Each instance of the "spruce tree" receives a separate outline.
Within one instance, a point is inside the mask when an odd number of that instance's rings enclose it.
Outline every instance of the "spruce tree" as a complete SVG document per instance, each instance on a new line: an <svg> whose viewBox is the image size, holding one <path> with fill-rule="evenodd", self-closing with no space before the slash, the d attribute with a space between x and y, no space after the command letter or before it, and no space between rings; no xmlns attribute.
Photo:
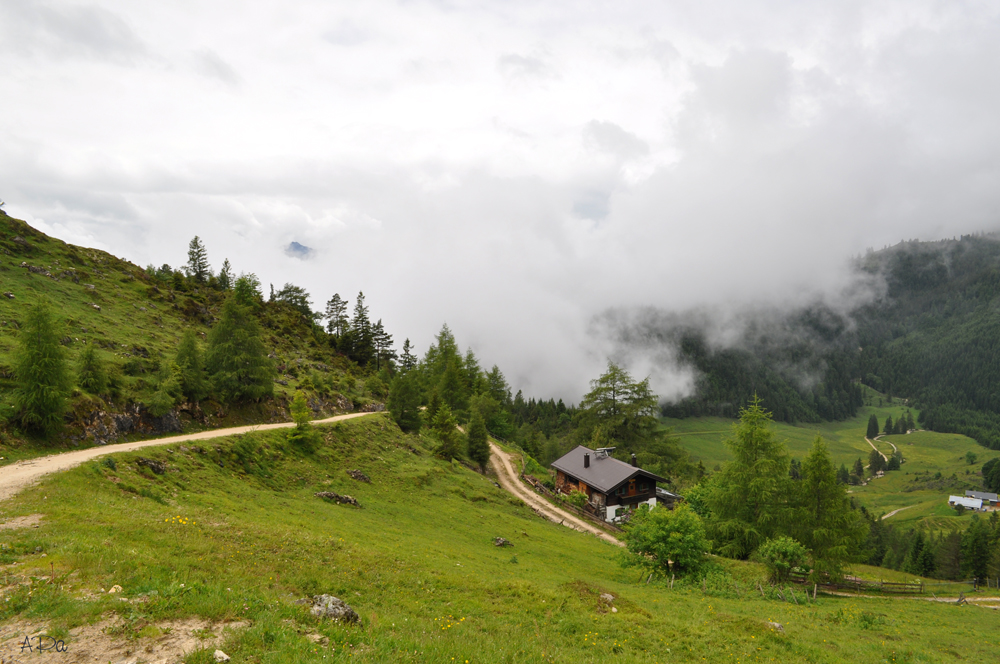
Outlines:
<svg viewBox="0 0 1000 664"><path fill-rule="evenodd" d="M990 533L986 524L977 514L973 514L968 527L962 537L961 545L962 563L962 571L968 577L981 579L987 577L992 550L990 544Z"/></svg>
<svg viewBox="0 0 1000 664"><path fill-rule="evenodd" d="M713 485L707 501L714 518L710 523L714 533L713 539L724 556L746 559L764 542L779 533L790 517L786 499L790 492L788 473L789 459L785 445L777 439L771 427L772 415L762 407L759 397L754 396L748 405L740 410L740 422L734 426L733 436L723 441L734 459L726 464Z"/></svg>
<svg viewBox="0 0 1000 664"><path fill-rule="evenodd" d="M396 353L392 350L393 340L392 335L388 334L385 330L381 319L380 318L372 328L372 339L376 362L376 371L381 370L384 363L387 367L396 357Z"/></svg>
<svg viewBox="0 0 1000 664"><path fill-rule="evenodd" d="M400 359L401 361L401 366L400 368L402 372L408 372L416 366L417 362L417 358L412 352L412 347L408 338L404 342L402 355Z"/></svg>
<svg viewBox="0 0 1000 664"><path fill-rule="evenodd" d="M874 412L870 417L868 422L868 426L866 436L867 438L872 439L876 437L879 433L879 427L878 420Z"/></svg>
<svg viewBox="0 0 1000 664"><path fill-rule="evenodd" d="M869 453L869 469L873 476L879 472L885 470L886 463L880 452L874 449Z"/></svg>
<svg viewBox="0 0 1000 664"><path fill-rule="evenodd" d="M185 268L187 275L199 283L203 283L207 281L210 275L210 267L208 263L206 249L198 236L196 236L189 242L188 258L188 262Z"/></svg>
<svg viewBox="0 0 1000 664"><path fill-rule="evenodd" d="M372 334L372 325L368 316L368 308L365 304L365 295L360 291L357 297L351 324L352 347L350 357L361 366L367 365L374 355L374 344Z"/></svg>
<svg viewBox="0 0 1000 664"><path fill-rule="evenodd" d="M78 361L77 378L77 385L91 394L99 395L105 393L108 387L108 377L107 372L97 350L92 345L88 345L81 354Z"/></svg>
<svg viewBox="0 0 1000 664"><path fill-rule="evenodd" d="M894 425L891 416L887 416L885 423L884 430L884 434L889 435L894 433Z"/></svg>
<svg viewBox="0 0 1000 664"><path fill-rule="evenodd" d="M843 484L848 484L850 481L850 473L848 469L843 463L837 471L837 481Z"/></svg>
<svg viewBox="0 0 1000 664"><path fill-rule="evenodd" d="M852 473L859 478L864 478L864 466L860 457L858 457L853 465Z"/></svg>
<svg viewBox="0 0 1000 664"><path fill-rule="evenodd" d="M275 370L262 340L259 326L250 308L240 303L237 289L224 303L219 321L209 333L206 366L214 390L225 402L255 400L272 395Z"/></svg>
<svg viewBox="0 0 1000 664"><path fill-rule="evenodd" d="M174 363L180 368L180 380L182 393L189 401L198 402L207 397L208 387L203 359L193 330L188 330L183 334Z"/></svg>
<svg viewBox="0 0 1000 664"><path fill-rule="evenodd" d="M13 394L13 401L17 417L26 428L45 434L52 434L62 423L62 418L68 407L68 398L71 388L71 381L65 352L60 343L59 327L53 317L49 303L46 299L41 299L29 310L18 334L18 347L14 360L14 370L17 386Z"/></svg>
<svg viewBox="0 0 1000 664"><path fill-rule="evenodd" d="M404 373L396 376L391 382L387 407L393 418L402 431L409 433L419 431L421 424L421 420L419 408L420 404L420 395L415 375Z"/></svg>
<svg viewBox="0 0 1000 664"><path fill-rule="evenodd" d="M226 258L223 263L218 276L219 288L224 291L230 290L233 286L234 278L229 260Z"/></svg>
<svg viewBox="0 0 1000 664"><path fill-rule="evenodd" d="M488 435L485 423L480 413L474 411L469 424L468 437L468 455L478 465L484 473L490 457L490 450L488 440Z"/></svg>

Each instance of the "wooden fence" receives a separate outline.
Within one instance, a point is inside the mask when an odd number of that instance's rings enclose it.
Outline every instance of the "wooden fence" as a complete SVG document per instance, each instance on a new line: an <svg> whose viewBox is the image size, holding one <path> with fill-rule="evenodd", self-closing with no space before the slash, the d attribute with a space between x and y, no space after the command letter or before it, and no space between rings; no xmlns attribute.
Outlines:
<svg viewBox="0 0 1000 664"><path fill-rule="evenodd" d="M967 592L980 590L986 584L981 580L976 579L957 581L945 581L929 583L925 582L909 583L864 580L856 577L847 576L836 582L832 581L817 584L820 589L839 591L852 591L858 593L911 594L952 594L958 592ZM789 579L797 584L811 585L806 573L798 573L792 572ZM1000 580L992 579L993 584L1000 584Z"/></svg>

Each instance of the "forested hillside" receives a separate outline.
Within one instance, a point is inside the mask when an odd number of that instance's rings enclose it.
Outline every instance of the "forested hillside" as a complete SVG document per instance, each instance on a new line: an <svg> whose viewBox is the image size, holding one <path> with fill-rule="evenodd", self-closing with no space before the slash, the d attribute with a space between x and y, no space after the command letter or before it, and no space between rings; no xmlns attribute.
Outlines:
<svg viewBox="0 0 1000 664"><path fill-rule="evenodd" d="M17 445L20 439L52 445L99 444L122 438L190 428L212 428L232 423L287 420L290 397L301 390L315 415L376 408L386 397L396 354L380 320L373 321L362 293L353 300L353 316L348 316L348 302L335 294L322 314L313 310L309 293L290 283L266 296L256 274L233 275L227 259L216 273L209 265L209 251L196 237L191 241L187 265L143 268L102 251L73 246L48 236L0 212L0 445Z"/></svg>
<svg viewBox="0 0 1000 664"><path fill-rule="evenodd" d="M892 396L907 398L921 413L921 425L933 430L966 434L987 447L1000 448L1000 241L994 235L973 235L938 242L907 241L880 251L873 251L855 261L858 278L879 285L879 296L845 315L820 304L797 312L760 314L746 327L740 340L723 348L711 346L701 327L679 323L658 325L657 335L680 348L680 357L699 371L696 395L663 408L666 416L733 415L756 392L773 411L776 419L787 422L837 420L852 417L863 402L859 382Z"/></svg>

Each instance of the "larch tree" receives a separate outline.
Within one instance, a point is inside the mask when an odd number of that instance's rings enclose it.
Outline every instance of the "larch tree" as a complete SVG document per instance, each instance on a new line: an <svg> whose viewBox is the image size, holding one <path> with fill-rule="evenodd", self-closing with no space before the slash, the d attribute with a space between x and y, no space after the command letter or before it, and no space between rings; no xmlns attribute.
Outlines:
<svg viewBox="0 0 1000 664"><path fill-rule="evenodd" d="M390 385L387 407L391 415L402 431L409 433L418 432L421 426L420 408L420 393L415 376L408 372L397 375Z"/></svg>
<svg viewBox="0 0 1000 664"><path fill-rule="evenodd" d="M858 512L851 509L846 486L838 481L836 471L826 445L822 438L817 436L810 452L802 465L802 481L796 484L798 495L795 524L796 538L810 550L813 560L813 569L817 581L823 574L835 578L842 576L843 566L850 561L858 546L865 536L865 525Z"/></svg>
<svg viewBox="0 0 1000 664"><path fill-rule="evenodd" d="M658 397L650 390L648 378L635 382L628 372L614 363L609 361L607 371L591 383L591 389L579 403L586 423L591 431L599 428L607 439L628 449L656 437L659 429L657 417L658 407Z"/></svg>
<svg viewBox="0 0 1000 664"><path fill-rule="evenodd" d="M451 410L447 404L442 404L435 415L433 421L433 430L440 443L436 453L447 461L461 456L461 445L462 435L458 428L458 423Z"/></svg>
<svg viewBox="0 0 1000 664"><path fill-rule="evenodd" d="M468 452L469 456L480 468L484 472L489 461L490 455L490 450L488 440L488 435L484 419L478 412L474 411L471 418L467 437L468 441Z"/></svg>
<svg viewBox="0 0 1000 664"><path fill-rule="evenodd" d="M206 367L213 387L218 395L226 402L255 400L272 395L275 369L261 337L260 328L250 306L240 303L240 285L242 278L237 281L237 287L224 303L219 321L209 333L206 355Z"/></svg>
<svg viewBox="0 0 1000 664"><path fill-rule="evenodd" d="M108 387L108 374L99 353L92 345L88 345L81 354L78 360L77 381L78 386L90 393L97 395L104 394Z"/></svg>
<svg viewBox="0 0 1000 664"><path fill-rule="evenodd" d="M28 312L18 334L18 347L14 360L14 372L17 386L12 396L17 417L26 428L48 435L61 426L63 417L68 407L68 398L71 388L71 379L65 352L60 342L60 327L54 319L49 302L41 298Z"/></svg>
<svg viewBox="0 0 1000 664"><path fill-rule="evenodd" d="M754 396L748 405L740 410L740 422L734 425L732 436L723 441L733 458L723 468L713 483L713 490L706 500L713 516L711 526L718 549L723 555L741 559L747 558L766 540L781 533L790 518L789 456L784 443L778 440L771 428L772 415L761 406L760 399Z"/></svg>
<svg viewBox="0 0 1000 664"><path fill-rule="evenodd" d="M187 330L182 336L175 359L175 363L180 371L180 377L181 391L188 400L194 402L199 402L207 396L208 388L203 357L198 345L195 334L193 330Z"/></svg>

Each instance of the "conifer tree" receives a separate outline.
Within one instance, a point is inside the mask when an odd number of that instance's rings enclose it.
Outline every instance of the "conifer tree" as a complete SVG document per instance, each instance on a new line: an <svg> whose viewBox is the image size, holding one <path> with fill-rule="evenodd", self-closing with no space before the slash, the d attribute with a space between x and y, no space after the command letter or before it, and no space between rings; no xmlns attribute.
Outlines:
<svg viewBox="0 0 1000 664"><path fill-rule="evenodd" d="M740 422L734 426L733 436L723 441L734 459L726 464L715 482L707 501L713 515L711 525L716 534L713 538L722 554L731 557L745 559L765 541L780 532L790 518L787 497L790 493L788 473L789 459L785 445L777 439L770 426L773 416L761 406L760 399L754 396L748 405L740 410Z"/></svg>
<svg viewBox="0 0 1000 664"><path fill-rule="evenodd" d="M456 419L447 404L442 404L433 420L433 430L440 443L436 454L447 460L460 457L462 433L457 428L458 424Z"/></svg>
<svg viewBox="0 0 1000 664"><path fill-rule="evenodd" d="M71 382L64 350L60 343L59 327L54 319L48 301L42 298L29 310L18 334L18 349L15 356L14 369L17 385L13 395L14 406L18 418L25 427L49 435L62 424L63 415L67 409Z"/></svg>
<svg viewBox="0 0 1000 664"><path fill-rule="evenodd" d="M290 410L295 426L289 433L288 440L305 451L312 452L319 441L319 435L310 422L312 413L303 391L297 390L290 406Z"/></svg>
<svg viewBox="0 0 1000 664"><path fill-rule="evenodd" d="M96 349L92 345L88 345L81 354L78 362L77 383L81 388L92 394L98 395L104 394L108 387L108 375L103 363Z"/></svg>
<svg viewBox="0 0 1000 664"><path fill-rule="evenodd" d="M240 279L233 294L224 303L219 321L209 333L206 366L213 388L225 402L255 400L273 395L273 379L276 372L261 338L259 325L249 306L240 303Z"/></svg>
<svg viewBox="0 0 1000 664"><path fill-rule="evenodd" d="M220 271L218 277L219 288L224 291L230 290L233 286L234 278L229 260L226 258L223 263Z"/></svg>
<svg viewBox="0 0 1000 664"><path fill-rule="evenodd" d="M327 320L327 332L332 335L339 338L347 332L349 325L349 319L347 315L348 302L335 293L326 304L324 316Z"/></svg>
<svg viewBox="0 0 1000 664"><path fill-rule="evenodd" d="M404 342L402 355L401 358L401 372L408 372L416 366L417 362L417 358L412 352L412 347L408 338Z"/></svg>
<svg viewBox="0 0 1000 664"><path fill-rule="evenodd" d="M961 545L962 563L962 571L967 577L983 579L987 576L992 550L989 529L986 524L977 514L973 514L968 527L962 537Z"/></svg>
<svg viewBox="0 0 1000 664"><path fill-rule="evenodd" d="M189 243L188 258L188 262L185 268L187 275L199 283L203 283L207 281L211 271L207 259L207 252L199 237L195 236Z"/></svg>
<svg viewBox="0 0 1000 664"><path fill-rule="evenodd" d="M850 473L848 469L843 463L837 471L837 481L843 484L848 484L850 481Z"/></svg>
<svg viewBox="0 0 1000 664"><path fill-rule="evenodd" d="M420 404L420 395L415 376L409 373L401 373L394 378L390 386L387 408L395 421L402 431L409 433L419 431L421 424L421 420L419 408Z"/></svg>
<svg viewBox="0 0 1000 664"><path fill-rule="evenodd" d="M858 457L853 465L852 473L859 478L864 478L864 466L860 457Z"/></svg>
<svg viewBox="0 0 1000 664"><path fill-rule="evenodd" d="M874 412L869 419L866 437L870 439L874 439L879 433L879 427L878 420Z"/></svg>
<svg viewBox="0 0 1000 664"><path fill-rule="evenodd" d="M383 364L391 363L396 357L396 353L392 350L393 340L392 336L385 331L381 318L372 328L372 339L376 362L376 370L381 370Z"/></svg>
<svg viewBox="0 0 1000 664"><path fill-rule="evenodd" d="M374 345L372 333L372 326L368 314L368 308L365 304L365 295L360 291L357 297L351 324L352 347L350 355L352 359L360 365L365 366L373 358L374 350Z"/></svg>
<svg viewBox="0 0 1000 664"><path fill-rule="evenodd" d="M453 412L464 412L468 406L467 393L458 359L453 359L440 379L437 392L442 402L448 405Z"/></svg>
<svg viewBox="0 0 1000 664"><path fill-rule="evenodd" d="M155 417L162 417L172 410L183 395L181 369L175 362L163 366L160 372L157 388L148 404L148 411Z"/></svg>
<svg viewBox="0 0 1000 664"><path fill-rule="evenodd" d="M480 413L474 411L469 424L468 437L468 454L471 459L480 466L481 471L485 472L486 466L489 461L490 455L490 450L488 440L488 435L485 423Z"/></svg>
<svg viewBox="0 0 1000 664"><path fill-rule="evenodd" d="M874 449L869 453L869 469L873 476L877 473L886 469L886 463L881 453Z"/></svg>
<svg viewBox="0 0 1000 664"><path fill-rule="evenodd" d="M891 416L887 416L884 428L884 434L889 435L894 434L894 425Z"/></svg>
<svg viewBox="0 0 1000 664"><path fill-rule="evenodd" d="M232 296L238 304L255 310L259 306L263 299L261 283L257 276L253 273L244 273L235 281Z"/></svg>
<svg viewBox="0 0 1000 664"><path fill-rule="evenodd" d="M194 331L189 329L183 334L174 363L180 368L180 381L182 393L189 401L198 402L205 398L208 392L208 387L202 355L198 345Z"/></svg>
<svg viewBox="0 0 1000 664"><path fill-rule="evenodd" d="M810 549L813 560L814 575L828 575L835 578L841 576L843 565L850 561L852 554L865 536L864 524L858 513L851 509L845 486L837 481L836 473L826 445L822 438L817 435L810 453L802 465L803 481L796 486L799 492L796 525L798 529L797 539Z"/></svg>

